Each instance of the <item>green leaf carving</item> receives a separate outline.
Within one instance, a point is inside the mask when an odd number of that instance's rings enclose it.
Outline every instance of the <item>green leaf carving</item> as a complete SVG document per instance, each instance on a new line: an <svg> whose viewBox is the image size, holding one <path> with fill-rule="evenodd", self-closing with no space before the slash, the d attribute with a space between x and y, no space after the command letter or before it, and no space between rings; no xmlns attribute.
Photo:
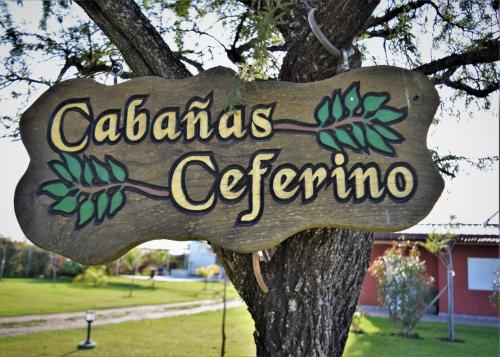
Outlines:
<svg viewBox="0 0 500 357"><path fill-rule="evenodd" d="M336 142L331 133L325 130L319 133L319 139L322 144L330 148L332 148L338 151L342 151L341 149Z"/></svg>
<svg viewBox="0 0 500 357"><path fill-rule="evenodd" d="M365 112L366 113L374 111L380 108L380 107L383 103L389 99L389 96L385 94L374 94L372 95L366 95L363 100L363 105Z"/></svg>
<svg viewBox="0 0 500 357"><path fill-rule="evenodd" d="M84 166L83 173L84 183L88 185L88 186L92 186L94 178L94 174L89 163L86 161L84 161Z"/></svg>
<svg viewBox="0 0 500 357"><path fill-rule="evenodd" d="M125 196L123 192L123 188L121 188L115 192L112 196L111 200L110 209L109 211L110 215L114 215L121 207L124 201L125 197Z"/></svg>
<svg viewBox="0 0 500 357"><path fill-rule="evenodd" d="M87 200L80 204L78 215L78 226L82 226L89 222L94 214L94 203L91 198L91 195Z"/></svg>
<svg viewBox="0 0 500 357"><path fill-rule="evenodd" d="M53 211L65 214L71 214L76 210L77 206L77 200L75 196L67 196L51 207Z"/></svg>
<svg viewBox="0 0 500 357"><path fill-rule="evenodd" d="M62 181L58 182L49 182L42 186L41 191L44 192L48 193L56 197L60 198L66 196L70 190L70 187L66 186Z"/></svg>
<svg viewBox="0 0 500 357"><path fill-rule="evenodd" d="M81 164L78 158L70 154L66 153L62 153L62 155L66 164L66 166L73 177L79 183L82 172L82 169Z"/></svg>
<svg viewBox="0 0 500 357"><path fill-rule="evenodd" d="M106 211L108 204L109 199L108 198L108 194L106 191L102 191L99 195L97 199L97 218L100 222L102 220L106 212Z"/></svg>
<svg viewBox="0 0 500 357"><path fill-rule="evenodd" d="M366 119L370 119L369 120L377 119L384 123L391 123L400 119L405 115L405 111L403 110L391 109L380 109L373 115Z"/></svg>
<svg viewBox="0 0 500 357"><path fill-rule="evenodd" d="M343 109L341 99L339 94L337 93L336 92L333 102L332 109L332 113L333 117L336 121L341 119L343 114Z"/></svg>
<svg viewBox="0 0 500 357"><path fill-rule="evenodd" d="M366 146L366 142L363 131L358 125L352 125L352 131L355 138L362 147L364 147Z"/></svg>
<svg viewBox="0 0 500 357"><path fill-rule="evenodd" d="M119 182L125 182L127 178L127 175L123 165L109 157L107 159L107 163L108 163L111 169L111 171L115 179Z"/></svg>
<svg viewBox="0 0 500 357"><path fill-rule="evenodd" d="M319 108L316 112L316 119L321 126L325 124L329 117L329 101L328 97L324 97L322 101L318 106Z"/></svg>
<svg viewBox="0 0 500 357"><path fill-rule="evenodd" d="M69 172L61 163L57 162L53 162L51 165L52 170L61 178L67 181L68 182L73 182L73 178L71 174Z"/></svg>
<svg viewBox="0 0 500 357"><path fill-rule="evenodd" d="M336 128L335 131L335 135L338 140L343 144L347 145L355 149L358 149L358 145L352 140L351 136L347 131L347 130L340 128Z"/></svg>
<svg viewBox="0 0 500 357"><path fill-rule="evenodd" d="M386 143L383 137L376 131L367 126L366 128L367 140L370 145L374 148L382 152L390 154L394 154L394 152L393 148L386 144Z"/></svg>
<svg viewBox="0 0 500 357"><path fill-rule="evenodd" d="M107 168L103 165L98 162L97 159L92 159L92 163L95 169L97 176L99 180L105 183L111 183L110 174Z"/></svg>
<svg viewBox="0 0 500 357"><path fill-rule="evenodd" d="M398 133L391 129L385 126L377 124L376 123L373 127L375 128L377 132L387 139L391 141L397 141L395 142L401 141L402 138Z"/></svg>
<svg viewBox="0 0 500 357"><path fill-rule="evenodd" d="M359 84L353 86L352 87L347 93L344 98L344 103L346 107L349 111L351 116L356 108L359 106L360 100L358 92L359 86Z"/></svg>

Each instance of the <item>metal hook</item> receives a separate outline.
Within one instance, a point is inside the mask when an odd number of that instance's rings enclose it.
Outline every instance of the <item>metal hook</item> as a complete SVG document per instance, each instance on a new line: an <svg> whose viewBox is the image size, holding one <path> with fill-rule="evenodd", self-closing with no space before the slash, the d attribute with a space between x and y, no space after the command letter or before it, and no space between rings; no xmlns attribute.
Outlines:
<svg viewBox="0 0 500 357"><path fill-rule="evenodd" d="M343 63L342 68L344 72L346 72L350 70L349 59L348 61L349 57L351 51L343 49L342 51L343 59Z"/></svg>
<svg viewBox="0 0 500 357"><path fill-rule="evenodd" d="M119 53L114 52L109 56L111 63L111 72L113 73L114 79L114 85L117 85L117 77L123 73L123 65L118 61L120 57Z"/></svg>
<svg viewBox="0 0 500 357"><path fill-rule="evenodd" d="M311 8L308 13L308 21L311 29L314 34L318 40L325 48L330 53L337 58L343 58L342 70L345 72L350 70L349 61L349 56L354 52L349 49L344 49L341 51L336 48L327 38L321 30L315 19L315 8ZM357 41L356 37L353 41Z"/></svg>
<svg viewBox="0 0 500 357"><path fill-rule="evenodd" d="M327 51L337 58L341 58L342 54L327 38L321 30L315 19L314 15L316 10L315 8L311 8L308 13L308 22L312 31L317 38L320 43L324 46Z"/></svg>

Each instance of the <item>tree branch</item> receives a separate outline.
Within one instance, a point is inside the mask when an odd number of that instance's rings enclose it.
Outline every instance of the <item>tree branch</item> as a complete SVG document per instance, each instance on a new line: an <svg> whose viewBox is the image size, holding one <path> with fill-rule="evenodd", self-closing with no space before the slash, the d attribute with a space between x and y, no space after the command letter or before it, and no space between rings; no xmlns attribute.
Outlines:
<svg viewBox="0 0 500 357"><path fill-rule="evenodd" d="M455 67L473 64L486 63L498 61L500 58L498 42L495 40L490 40L482 43L476 48L470 51L459 54L454 54L428 63L415 68L413 69L426 75L434 74L440 71Z"/></svg>
<svg viewBox="0 0 500 357"><path fill-rule="evenodd" d="M483 88L474 88L470 86L459 80L454 81L449 79L443 78L445 79L436 79L433 84L443 84L451 88L464 91L468 94L481 98L485 98L491 93L498 89L498 85L490 83Z"/></svg>
<svg viewBox="0 0 500 357"><path fill-rule="evenodd" d="M401 15L417 9L425 5L430 4L437 9L437 7L432 1L428 0L417 0L419 1L414 1L395 8L388 11L383 15L379 17L370 17L365 25L365 29L376 26L384 24L397 17Z"/></svg>
<svg viewBox="0 0 500 357"><path fill-rule="evenodd" d="M142 12L137 4L132 0L97 0L93 1L75 0L78 4L103 31L117 47L132 70L139 75L154 75L169 78L184 78L191 75L184 65L173 53L156 30Z"/></svg>
<svg viewBox="0 0 500 357"><path fill-rule="evenodd" d="M452 21L440 11L439 6L431 0L419 0L415 1L412 1L388 11L383 15L379 17L371 17L364 26L365 30L369 28L385 24L393 19L397 18L401 15L418 9L426 5L432 6L436 12L437 16L443 20L443 21L461 29L467 29L467 28L459 24Z"/></svg>

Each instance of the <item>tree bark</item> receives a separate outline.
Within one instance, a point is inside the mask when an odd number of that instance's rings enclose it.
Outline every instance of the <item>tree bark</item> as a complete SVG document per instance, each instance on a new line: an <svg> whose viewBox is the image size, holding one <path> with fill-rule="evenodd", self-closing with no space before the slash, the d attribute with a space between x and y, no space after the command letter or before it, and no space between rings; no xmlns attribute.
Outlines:
<svg viewBox="0 0 500 357"><path fill-rule="evenodd" d="M171 79L180 79L190 76L189 72L179 59L174 54L134 1L128 0L76 0L77 4L82 8L118 49L136 76L159 76Z"/></svg>
<svg viewBox="0 0 500 357"><path fill-rule="evenodd" d="M255 323L254 339L256 344L258 356L341 356L345 345L352 316L355 310L360 289L369 260L373 241L373 234L329 228L304 231L291 237L278 246L276 251L269 263L261 263L262 273L270 290L266 295L259 289L253 272L251 255L231 252L214 245L214 249L224 266L229 277L247 305Z"/></svg>
<svg viewBox="0 0 500 357"><path fill-rule="evenodd" d="M309 230L296 234L279 245L270 262L262 264L262 274L270 289L266 295L259 289L252 266L252 255L235 253L214 245L214 249L233 284L246 303L255 323L254 337L258 356L341 356L347 339L349 328L369 260L373 242L373 234L341 229L322 228ZM122 10L117 17L110 2L103 0L91 5L86 2L77 0L79 4L118 47L127 62L138 75L158 75L170 78L182 78L188 75L179 61L171 56L172 52L148 22L141 22L146 27L141 30L135 22L135 18L143 18L136 11L132 0L120 0ZM287 23L280 27L290 47L280 72L280 79L299 82L311 81L327 78L337 73L338 59L333 59L312 35L307 20L308 7L302 2L296 2L285 16ZM351 0L338 1L326 0L316 4L318 11L317 20L326 36L340 49L347 47L369 18L379 1ZM353 67L360 66L360 55L354 57ZM123 43L124 38L135 43L131 46ZM132 31L141 32L140 39L135 34L129 35ZM130 9L128 14L123 15L123 8ZM162 68L162 72L154 72L154 68Z"/></svg>
<svg viewBox="0 0 500 357"><path fill-rule="evenodd" d="M310 8L303 2L296 2L284 15L284 24L279 26L280 31L284 36L289 48L283 61L279 77L280 79L295 82L309 82L331 77L340 72L339 68L342 63L342 58L334 58L322 45L311 31L306 17ZM324 0L313 3L316 10L316 20L321 30L333 45L339 49L350 49L354 38L360 34L380 0ZM361 66L361 55L355 48L355 53L351 57L349 62L352 69Z"/></svg>

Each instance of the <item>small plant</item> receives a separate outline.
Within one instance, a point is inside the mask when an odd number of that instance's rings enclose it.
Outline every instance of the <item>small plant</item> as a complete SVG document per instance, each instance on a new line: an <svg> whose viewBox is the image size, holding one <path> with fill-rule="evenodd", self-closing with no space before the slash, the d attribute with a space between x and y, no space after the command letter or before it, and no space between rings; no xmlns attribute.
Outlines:
<svg viewBox="0 0 500 357"><path fill-rule="evenodd" d="M497 270L495 274L495 278L493 281L493 291L491 295L490 296L490 300L493 306L498 309L500 308L500 271Z"/></svg>
<svg viewBox="0 0 500 357"><path fill-rule="evenodd" d="M208 280L209 279L214 275L220 271L220 269L219 265L215 264L205 267L200 267L196 269L196 274L204 278L205 285L204 286L204 290L208 289L207 288L207 284Z"/></svg>
<svg viewBox="0 0 500 357"><path fill-rule="evenodd" d="M420 260L420 255L416 245L409 246L409 242L396 244L385 252L383 256L378 258L372 265L369 270L375 277L379 285L379 290L381 302L388 308L389 316L396 324L400 331L400 335L407 337L416 336L411 333L413 329L421 317L427 305L426 297L427 297L434 278L425 276L425 263Z"/></svg>
<svg viewBox="0 0 500 357"><path fill-rule="evenodd" d="M108 278L103 267L97 266L93 266L88 268L82 273L76 276L73 281L76 283L82 283L90 285L94 287L100 286L107 285L108 281Z"/></svg>
<svg viewBox="0 0 500 357"><path fill-rule="evenodd" d="M350 330L351 332L357 334L361 334L365 332L361 329L361 323L364 316L364 313L360 310L357 309L353 315L352 322L351 320Z"/></svg>

